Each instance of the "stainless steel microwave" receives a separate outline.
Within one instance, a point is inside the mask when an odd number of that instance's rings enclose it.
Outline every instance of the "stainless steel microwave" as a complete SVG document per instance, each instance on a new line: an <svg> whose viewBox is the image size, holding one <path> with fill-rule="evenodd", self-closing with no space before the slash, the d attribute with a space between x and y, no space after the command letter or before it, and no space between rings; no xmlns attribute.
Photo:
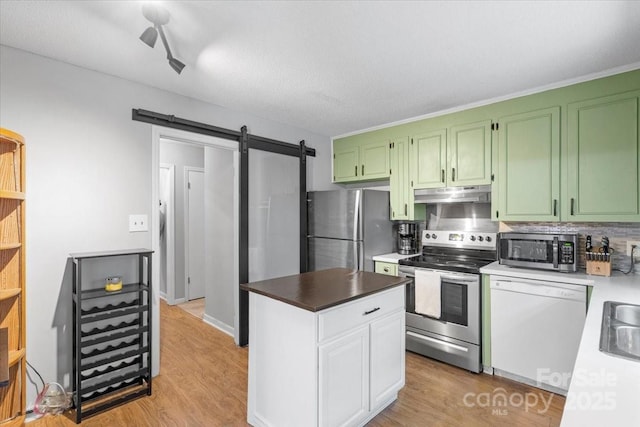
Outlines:
<svg viewBox="0 0 640 427"><path fill-rule="evenodd" d="M577 234L561 234L527 233L508 232L499 234L498 253L499 264L528 268L534 268L564 272L575 272L577 268L577 244L578 238Z"/></svg>

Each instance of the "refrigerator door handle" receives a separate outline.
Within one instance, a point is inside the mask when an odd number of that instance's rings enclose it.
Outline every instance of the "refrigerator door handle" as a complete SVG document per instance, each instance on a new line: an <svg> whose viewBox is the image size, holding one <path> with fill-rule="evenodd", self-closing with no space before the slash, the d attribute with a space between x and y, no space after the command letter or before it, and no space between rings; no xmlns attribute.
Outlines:
<svg viewBox="0 0 640 427"><path fill-rule="evenodd" d="M360 235L359 229L361 226L361 215L360 211L361 203L361 197L362 191L356 191L354 199L354 204L353 227L353 231L352 240L360 240Z"/></svg>

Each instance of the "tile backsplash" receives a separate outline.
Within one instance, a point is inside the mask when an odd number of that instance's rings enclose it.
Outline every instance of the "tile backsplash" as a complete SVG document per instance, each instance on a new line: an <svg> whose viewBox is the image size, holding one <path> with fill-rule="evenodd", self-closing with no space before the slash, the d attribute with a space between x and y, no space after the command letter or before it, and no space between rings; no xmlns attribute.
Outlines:
<svg viewBox="0 0 640 427"><path fill-rule="evenodd" d="M626 255L626 245L629 240L640 241L640 223L582 223L516 222L501 222L499 231L504 232L508 231L523 232L562 233L578 233L578 267L585 269L584 259L586 236L592 235L592 246L600 246L601 237L606 236L610 239L610 246L613 250L612 261L612 269L628 271L630 266L631 258ZM640 262L636 261L636 265L634 269L634 274L640 274ZM636 260L639 258L640 249L636 249Z"/></svg>

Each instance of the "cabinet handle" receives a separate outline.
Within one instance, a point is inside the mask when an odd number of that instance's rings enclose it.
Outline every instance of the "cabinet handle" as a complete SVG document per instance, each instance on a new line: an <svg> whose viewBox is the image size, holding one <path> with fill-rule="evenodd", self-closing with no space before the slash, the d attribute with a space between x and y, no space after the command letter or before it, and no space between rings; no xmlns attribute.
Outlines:
<svg viewBox="0 0 640 427"><path fill-rule="evenodd" d="M445 171L443 168L441 171L441 182L444 183L445 181Z"/></svg>
<svg viewBox="0 0 640 427"><path fill-rule="evenodd" d="M557 216L557 199L554 199L553 202L553 216Z"/></svg>
<svg viewBox="0 0 640 427"><path fill-rule="evenodd" d="M388 267L384 267L383 270L384 272L388 273L389 272L389 268Z"/></svg>
<svg viewBox="0 0 640 427"><path fill-rule="evenodd" d="M377 307L371 310L367 311L366 311L362 314L365 315L365 316L373 313L381 309L379 308L381 307Z"/></svg>
<svg viewBox="0 0 640 427"><path fill-rule="evenodd" d="M574 213L574 198L571 198L570 201L570 213L573 217Z"/></svg>
<svg viewBox="0 0 640 427"><path fill-rule="evenodd" d="M364 176L364 172L365 168L364 163L361 168L361 176Z"/></svg>
<svg viewBox="0 0 640 427"><path fill-rule="evenodd" d="M452 181L455 181L455 168L452 168Z"/></svg>
<svg viewBox="0 0 640 427"><path fill-rule="evenodd" d="M404 209L404 214L406 217L407 213L407 205L405 202Z"/></svg>
<svg viewBox="0 0 640 427"><path fill-rule="evenodd" d="M358 172L357 174L358 170L357 165L355 165L355 176L358 176Z"/></svg>

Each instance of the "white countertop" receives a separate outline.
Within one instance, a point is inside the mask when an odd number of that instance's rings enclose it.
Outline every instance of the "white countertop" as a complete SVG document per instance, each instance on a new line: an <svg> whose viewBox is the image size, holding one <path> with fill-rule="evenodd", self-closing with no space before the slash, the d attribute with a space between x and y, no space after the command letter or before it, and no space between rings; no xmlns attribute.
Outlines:
<svg viewBox="0 0 640 427"><path fill-rule="evenodd" d="M495 262L481 269L481 273L593 286L593 290L578 353L576 360L563 414L561 425L565 427L637 425L640 421L640 361L627 360L609 355L599 351L599 344L603 307L604 301L616 301L640 304L640 276L636 274L625 275L615 271L611 277L587 275L583 272L573 273L560 273L503 266Z"/></svg>
<svg viewBox="0 0 640 427"><path fill-rule="evenodd" d="M377 255L372 257L373 262L374 261L391 263L395 263L397 264L399 260L409 258L417 255L419 254L413 254L405 255L397 253L388 253L390 254Z"/></svg>

